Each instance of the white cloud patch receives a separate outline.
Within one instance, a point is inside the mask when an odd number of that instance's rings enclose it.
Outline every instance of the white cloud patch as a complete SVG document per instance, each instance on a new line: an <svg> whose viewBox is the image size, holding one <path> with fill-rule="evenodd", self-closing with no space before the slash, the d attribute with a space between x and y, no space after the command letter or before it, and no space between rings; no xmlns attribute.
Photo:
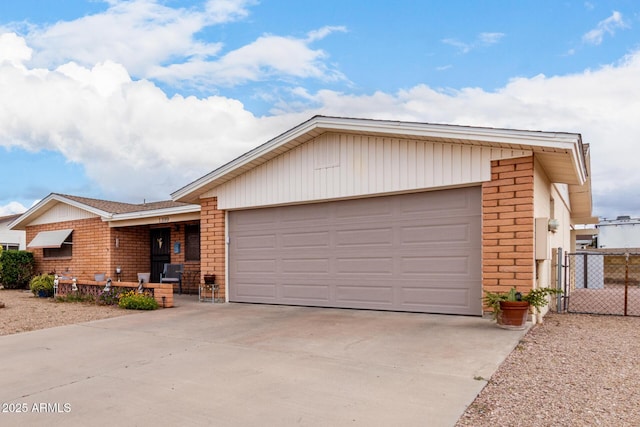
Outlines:
<svg viewBox="0 0 640 427"><path fill-rule="evenodd" d="M299 78L311 78L323 81L346 80L345 76L338 71L327 66L324 61L327 56L324 51L311 49L309 43L327 35L336 30L326 28L313 32L305 39L268 35L264 35L253 42L228 53L216 61L196 60L165 66L158 66L149 71L148 77L176 84L179 79L189 79L201 85L214 85L233 86L252 81L260 81L279 76Z"/></svg>
<svg viewBox="0 0 640 427"><path fill-rule="evenodd" d="M21 214L27 211L27 208L25 207L21 204L17 202L11 202L6 205L2 206L0 206L0 217L12 215L17 214Z"/></svg>
<svg viewBox="0 0 640 427"><path fill-rule="evenodd" d="M25 39L34 52L28 65L35 67L52 68L71 62L90 68L95 64L109 61L120 64L135 78L153 79L178 86L198 88L204 86L233 85L262 80L274 76L285 78L308 78L326 80L343 79L343 75L323 62L328 58L324 51L312 48L311 44L335 32L344 32L347 28L328 26L312 31L303 39L265 35L246 45L238 47L226 46L221 42L208 42L198 39L198 33L211 27L244 19L249 15L249 8L256 2L249 0L209 0L198 8L172 8L155 0L134 0L130 1L110 0L106 11L72 20L39 27L31 25L24 28Z"/></svg>
<svg viewBox="0 0 640 427"><path fill-rule="evenodd" d="M504 33L496 32L483 32L478 35L474 41L470 42L463 42L457 39L453 38L446 38L441 41L444 43L450 45L458 49L459 52L465 54L480 47L486 47L498 43L505 35Z"/></svg>
<svg viewBox="0 0 640 427"><path fill-rule="evenodd" d="M583 41L588 44L599 45L602 43L605 34L614 35L616 30L628 28L628 24L625 22L621 13L617 11L613 11L611 16L599 22L595 28L583 35Z"/></svg>

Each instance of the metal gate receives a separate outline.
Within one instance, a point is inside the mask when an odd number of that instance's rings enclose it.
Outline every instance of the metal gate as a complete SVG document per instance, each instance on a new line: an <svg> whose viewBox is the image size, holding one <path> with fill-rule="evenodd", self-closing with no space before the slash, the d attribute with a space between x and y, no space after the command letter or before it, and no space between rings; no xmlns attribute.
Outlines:
<svg viewBox="0 0 640 427"><path fill-rule="evenodd" d="M558 265L558 278L562 281L563 294L561 300L561 310L571 313L581 313L630 316L640 316L640 254L636 253L587 251L574 253L568 253L562 256L560 249L558 259L563 260L563 264Z"/></svg>

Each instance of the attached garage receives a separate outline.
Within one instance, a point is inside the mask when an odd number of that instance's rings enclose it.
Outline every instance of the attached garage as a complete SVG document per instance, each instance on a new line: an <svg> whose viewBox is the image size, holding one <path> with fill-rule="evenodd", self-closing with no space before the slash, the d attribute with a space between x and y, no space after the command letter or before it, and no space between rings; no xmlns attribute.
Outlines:
<svg viewBox="0 0 640 427"><path fill-rule="evenodd" d="M591 220L591 195L587 169L588 151L577 134L316 116L233 160L172 194L173 201L201 204L201 274L215 274L221 301L473 315L483 315L482 291L507 291L514 286L523 291L551 284L551 238L549 229L534 233L535 218L555 218L563 222L563 231L555 234L555 247L568 247L571 224ZM542 254L535 252L534 235L548 238Z"/></svg>
<svg viewBox="0 0 640 427"><path fill-rule="evenodd" d="M439 313L480 315L482 310L481 299L481 230L480 187L466 188L300 205L233 211L229 213L229 279L230 301Z"/></svg>

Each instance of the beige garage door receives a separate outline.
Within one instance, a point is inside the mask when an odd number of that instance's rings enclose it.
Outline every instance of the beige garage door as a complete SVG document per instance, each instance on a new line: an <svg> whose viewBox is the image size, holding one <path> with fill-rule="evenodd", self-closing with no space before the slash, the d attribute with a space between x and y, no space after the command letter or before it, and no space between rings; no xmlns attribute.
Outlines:
<svg viewBox="0 0 640 427"><path fill-rule="evenodd" d="M244 302L458 314L481 315L481 195L479 187L456 189L313 204L235 211L229 213L229 259L230 301Z"/></svg>

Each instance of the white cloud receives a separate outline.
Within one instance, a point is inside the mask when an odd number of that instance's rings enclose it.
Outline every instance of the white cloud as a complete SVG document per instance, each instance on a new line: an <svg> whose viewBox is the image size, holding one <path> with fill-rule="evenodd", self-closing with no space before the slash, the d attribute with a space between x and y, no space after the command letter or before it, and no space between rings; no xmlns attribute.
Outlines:
<svg viewBox="0 0 640 427"><path fill-rule="evenodd" d="M310 78L326 81L346 80L343 74L325 64L326 55L325 51L310 49L309 42L319 39L317 35L311 35L305 39L268 35L264 35L253 42L228 53L216 61L196 60L165 66L156 66L148 73L148 77L176 84L179 79L189 79L199 84L232 86L252 81L259 81L276 76L300 78Z"/></svg>
<svg viewBox="0 0 640 427"><path fill-rule="evenodd" d="M471 42L463 42L457 39L453 38L446 38L440 41L446 44L450 45L457 48L459 52L465 54L479 47L484 47L492 45L498 43L505 35L504 33L496 32L484 32L477 35L475 39Z"/></svg>
<svg viewBox="0 0 640 427"><path fill-rule="evenodd" d="M583 35L583 41L590 44L599 45L602 43L604 35L607 33L612 36L615 34L615 30L620 29L628 28L627 24L624 20L621 13L617 11L613 11L611 16L599 22L595 28Z"/></svg>
<svg viewBox="0 0 640 427"><path fill-rule="evenodd" d="M275 75L284 78L311 78L325 81L345 78L339 72L323 62L328 58L324 51L311 48L311 44L335 32L345 32L347 28L340 26L328 26L309 32L306 38L294 38L265 35L242 47L226 46L221 42L206 42L198 39L197 34L210 27L244 19L249 15L249 7L256 2L249 0L209 0L199 8L172 8L155 0L135 0L129 1L111 0L106 11L72 20L39 27L31 25L24 29L26 41L34 51L29 66L51 68L72 62L91 69L95 64L109 61L123 65L133 77L152 79L184 87L194 87L242 84L251 81L260 81Z"/></svg>
<svg viewBox="0 0 640 427"><path fill-rule="evenodd" d="M0 217L2 217L17 214L21 214L25 212L28 209L21 204L17 202L11 202L6 205L2 206L0 206Z"/></svg>

